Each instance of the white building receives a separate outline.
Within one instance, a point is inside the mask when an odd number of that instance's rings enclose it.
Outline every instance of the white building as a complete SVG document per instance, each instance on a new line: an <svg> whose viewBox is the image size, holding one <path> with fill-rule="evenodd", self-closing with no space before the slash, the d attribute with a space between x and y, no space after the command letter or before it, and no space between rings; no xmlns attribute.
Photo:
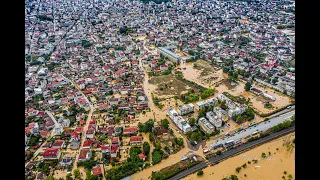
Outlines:
<svg viewBox="0 0 320 180"><path fill-rule="evenodd" d="M206 116L210 123L212 123L214 126L218 128L222 126L222 122L221 118L217 118L219 117L215 115L214 112L210 111L206 113Z"/></svg>
<svg viewBox="0 0 320 180"><path fill-rule="evenodd" d="M266 93L263 93L263 97L264 95L265 97L270 99L274 101L277 99L273 96Z"/></svg>
<svg viewBox="0 0 320 180"><path fill-rule="evenodd" d="M40 88L34 88L34 92L36 95L41 94L42 94L42 89Z"/></svg>
<svg viewBox="0 0 320 180"><path fill-rule="evenodd" d="M177 125L179 129L183 131L183 133L187 133L187 132L191 131L191 127L186 120L185 120L180 116L179 115L174 109L170 107L169 109L168 107L168 113L167 113L172 121Z"/></svg>
<svg viewBox="0 0 320 180"><path fill-rule="evenodd" d="M209 98L211 99L207 99L207 100L196 103L196 109L199 111L201 108L210 106L214 106L218 100L216 99L218 98Z"/></svg>
<svg viewBox="0 0 320 180"><path fill-rule="evenodd" d="M240 108L239 107L235 107L237 108L229 109L228 112L229 117L234 117L238 115L239 114L241 114Z"/></svg>
<svg viewBox="0 0 320 180"><path fill-rule="evenodd" d="M215 128L206 118L202 117L198 120L198 123L202 130L206 133L210 134L215 131Z"/></svg>
<svg viewBox="0 0 320 180"><path fill-rule="evenodd" d="M172 61L178 64L180 64L181 58L179 55L175 54L168 49L168 47L159 47L158 49L157 47L157 52L167 57Z"/></svg>
<svg viewBox="0 0 320 180"><path fill-rule="evenodd" d="M189 113L194 112L194 105L192 103L182 106L181 106L178 108L178 112L180 115L184 115Z"/></svg>
<svg viewBox="0 0 320 180"><path fill-rule="evenodd" d="M220 118L225 121L228 121L229 117L226 111L219 107L214 107L214 109L213 110L216 115Z"/></svg>

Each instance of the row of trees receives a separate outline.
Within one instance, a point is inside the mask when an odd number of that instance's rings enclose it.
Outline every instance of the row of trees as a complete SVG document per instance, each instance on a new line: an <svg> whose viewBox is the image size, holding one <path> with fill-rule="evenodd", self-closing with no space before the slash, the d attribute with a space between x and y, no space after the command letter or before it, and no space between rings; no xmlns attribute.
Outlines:
<svg viewBox="0 0 320 180"><path fill-rule="evenodd" d="M277 132L289 127L290 126L293 124L293 121L289 120L285 120L285 121L273 127L272 126L272 131L275 132Z"/></svg>

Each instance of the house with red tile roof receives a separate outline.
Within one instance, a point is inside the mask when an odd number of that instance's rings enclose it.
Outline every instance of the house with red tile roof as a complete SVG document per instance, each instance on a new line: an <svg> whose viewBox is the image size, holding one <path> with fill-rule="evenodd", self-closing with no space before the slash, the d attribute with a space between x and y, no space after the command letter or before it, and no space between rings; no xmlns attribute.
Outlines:
<svg viewBox="0 0 320 180"><path fill-rule="evenodd" d="M133 136L131 137L130 138L130 145L138 145L142 143L143 137L141 136Z"/></svg>
<svg viewBox="0 0 320 180"><path fill-rule="evenodd" d="M71 137L70 141L79 141L80 139L80 134L77 132L75 131L71 133Z"/></svg>
<svg viewBox="0 0 320 180"><path fill-rule="evenodd" d="M56 148L60 149L64 146L65 142L64 140L55 140L53 144L52 143L52 148Z"/></svg>
<svg viewBox="0 0 320 180"><path fill-rule="evenodd" d="M60 149L58 148L49 148L45 150L42 154L44 160L56 160L60 158L61 154Z"/></svg>
<svg viewBox="0 0 320 180"><path fill-rule="evenodd" d="M109 156L111 148L110 144L104 144L106 145L101 145L101 152L104 153L108 154Z"/></svg>
<svg viewBox="0 0 320 180"><path fill-rule="evenodd" d="M48 138L50 134L49 131L45 130L41 130L40 133L40 134L42 138L43 139L47 139Z"/></svg>
<svg viewBox="0 0 320 180"><path fill-rule="evenodd" d="M112 137L112 144L115 144L120 145L119 137Z"/></svg>
<svg viewBox="0 0 320 180"><path fill-rule="evenodd" d="M78 132L76 133L81 134L83 130L83 127L76 127L74 131L74 132Z"/></svg>
<svg viewBox="0 0 320 180"><path fill-rule="evenodd" d="M138 127L134 126L132 127L125 127L123 130L123 135L136 135L138 131Z"/></svg>
<svg viewBox="0 0 320 180"><path fill-rule="evenodd" d="M78 160L81 161L86 161L90 159L92 155L90 149L81 149L80 151Z"/></svg>
<svg viewBox="0 0 320 180"><path fill-rule="evenodd" d="M95 135L95 130L93 129L88 129L86 133L86 138L93 139Z"/></svg>
<svg viewBox="0 0 320 180"><path fill-rule="evenodd" d="M145 160L147 156L145 154L141 153L139 154L138 155L138 156L140 160L145 161Z"/></svg>
<svg viewBox="0 0 320 180"><path fill-rule="evenodd" d="M91 148L91 147L94 142L93 140L86 140L85 142L84 140L83 148Z"/></svg>
<svg viewBox="0 0 320 180"><path fill-rule="evenodd" d="M111 148L110 157L112 158L116 158L117 156L117 154L119 150L119 146L114 144L110 146L112 147Z"/></svg>
<svg viewBox="0 0 320 180"><path fill-rule="evenodd" d="M94 175L102 176L102 171L100 165L96 165L98 166L93 167L91 173L92 171L93 176Z"/></svg>

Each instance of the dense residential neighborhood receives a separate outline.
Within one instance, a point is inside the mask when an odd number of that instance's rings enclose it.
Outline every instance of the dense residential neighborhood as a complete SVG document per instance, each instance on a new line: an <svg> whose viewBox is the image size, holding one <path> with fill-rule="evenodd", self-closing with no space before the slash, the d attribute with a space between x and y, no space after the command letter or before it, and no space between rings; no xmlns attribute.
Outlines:
<svg viewBox="0 0 320 180"><path fill-rule="evenodd" d="M233 130L250 121L260 121L264 117L292 107L287 103L275 108L276 102L284 97L294 105L295 89L295 30L295 2L287 0L233 1L189 0L155 1L119 0L95 0L91 1L77 0L68 1L60 0L25 0L25 171L25 179L68 179L81 177L85 179L122 179L148 168L154 168L160 163L168 158L178 156L174 161L188 162L193 165L200 162L203 158L193 153L180 157L190 150L195 151L201 150L202 156L208 151L201 143L207 141L213 144L213 138L220 133ZM217 91L216 86L204 87L181 75L187 64L199 62L199 59L221 70L221 75L226 76L225 82L232 84L246 84L241 90L263 99L264 106L272 110L267 113L261 112L250 102L250 98ZM174 77L179 81L161 79L167 84L154 88L155 78ZM186 82L181 91L173 85ZM181 94L168 94L175 90Z"/></svg>

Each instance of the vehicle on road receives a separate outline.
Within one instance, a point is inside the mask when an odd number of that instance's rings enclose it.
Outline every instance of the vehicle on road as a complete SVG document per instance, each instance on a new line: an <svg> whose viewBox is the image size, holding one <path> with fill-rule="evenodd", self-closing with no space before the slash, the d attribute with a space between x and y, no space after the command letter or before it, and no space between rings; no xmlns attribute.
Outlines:
<svg viewBox="0 0 320 180"><path fill-rule="evenodd" d="M249 127L253 126L257 123L255 122L251 122L253 123L249 123L248 126Z"/></svg>
<svg viewBox="0 0 320 180"><path fill-rule="evenodd" d="M252 136L256 135L259 131L258 130L256 131L251 134Z"/></svg>
<svg viewBox="0 0 320 180"><path fill-rule="evenodd" d="M287 109L289 109L293 106L288 106Z"/></svg>

